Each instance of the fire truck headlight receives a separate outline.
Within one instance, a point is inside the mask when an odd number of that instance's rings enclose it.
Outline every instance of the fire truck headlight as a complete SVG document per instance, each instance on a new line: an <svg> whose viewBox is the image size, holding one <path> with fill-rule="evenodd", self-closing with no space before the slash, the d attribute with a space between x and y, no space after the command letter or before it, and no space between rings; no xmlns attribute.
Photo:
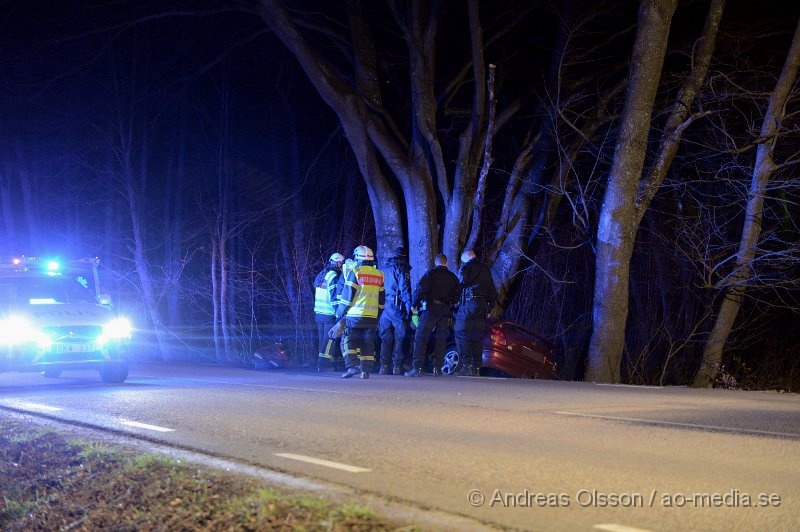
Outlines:
<svg viewBox="0 0 800 532"><path fill-rule="evenodd" d="M129 320L125 318L119 318L109 322L104 326L103 331L98 341L101 345L111 340L130 339L132 332L132 326Z"/></svg>

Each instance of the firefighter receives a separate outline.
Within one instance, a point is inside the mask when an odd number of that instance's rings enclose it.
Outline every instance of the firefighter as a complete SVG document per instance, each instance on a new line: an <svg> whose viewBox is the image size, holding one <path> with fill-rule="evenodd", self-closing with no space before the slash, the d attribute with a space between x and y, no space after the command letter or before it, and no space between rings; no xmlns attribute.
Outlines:
<svg viewBox="0 0 800 532"><path fill-rule="evenodd" d="M346 369L341 378L349 378L360 372L361 379L367 379L374 363L375 337L380 313L384 307L385 299L383 271L376 269L373 252L368 246L360 245L354 249L355 268L348 272L340 298L337 313L337 320L345 319L346 348L344 353Z"/></svg>
<svg viewBox="0 0 800 532"><path fill-rule="evenodd" d="M483 336L487 316L491 313L497 298L496 288L490 271L484 264L477 260L475 252L471 249L462 253L461 257L462 265L459 271L459 278L461 289L461 295L456 315L454 332L458 351L465 361L461 373L470 376L479 376L482 364Z"/></svg>
<svg viewBox="0 0 800 532"><path fill-rule="evenodd" d="M339 308L347 308L342 305L341 299L341 295L344 291L345 281L350 271L355 268L357 264L355 260L351 258L347 258L344 262L342 273L339 277L336 286L336 300L333 306L337 315L339 312ZM335 339L339 344L339 349L341 353L347 352L347 336L345 333L344 320L338 320L332 329L328 332L329 337ZM337 364L336 370L342 370L345 368L343 358L341 361L341 367Z"/></svg>
<svg viewBox="0 0 800 532"><path fill-rule="evenodd" d="M405 247L396 247L384 268L385 280L384 288L386 296L386 304L379 321L379 335L381 340L380 361L380 375L386 375L392 373L396 375L403 375L404 348L411 331L410 321L411 315L411 293L410 268Z"/></svg>
<svg viewBox="0 0 800 532"><path fill-rule="evenodd" d="M324 269L318 273L314 281L315 301L314 305L315 319L319 335L317 368L320 373L332 368L334 360L341 357L341 350L338 341L329 338L328 333L335 323L336 319L336 310L334 306L337 301L336 287L341 274L344 257L339 253L333 253L330 257L328 263Z"/></svg>
<svg viewBox="0 0 800 532"><path fill-rule="evenodd" d="M413 368L404 375L408 377L421 377L425 364L427 347L431 333L435 333L435 346L432 354L433 376L440 376L452 312L452 308L460 295L460 287L458 278L447 267L447 259L445 255L439 254L435 256L435 267L424 274L415 290L413 300L413 308L418 309L424 301L423 309L420 315L414 338L413 359Z"/></svg>

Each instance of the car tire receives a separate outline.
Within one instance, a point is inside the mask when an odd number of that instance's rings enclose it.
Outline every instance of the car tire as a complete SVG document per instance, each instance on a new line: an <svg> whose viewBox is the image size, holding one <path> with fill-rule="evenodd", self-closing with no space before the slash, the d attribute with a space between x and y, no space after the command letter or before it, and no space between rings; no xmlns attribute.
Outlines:
<svg viewBox="0 0 800 532"><path fill-rule="evenodd" d="M128 375L128 367L127 363L119 361L113 362L106 362L102 364L99 370L100 376L102 381L108 383L121 383L125 381Z"/></svg>
<svg viewBox="0 0 800 532"><path fill-rule="evenodd" d="M455 375L463 368L463 362L455 346L448 346L448 347L443 358L443 363L441 369L443 375Z"/></svg>
<svg viewBox="0 0 800 532"><path fill-rule="evenodd" d="M61 368L53 367L52 368L48 368L42 371L41 373L43 377L48 378L57 378L61 375L62 371Z"/></svg>

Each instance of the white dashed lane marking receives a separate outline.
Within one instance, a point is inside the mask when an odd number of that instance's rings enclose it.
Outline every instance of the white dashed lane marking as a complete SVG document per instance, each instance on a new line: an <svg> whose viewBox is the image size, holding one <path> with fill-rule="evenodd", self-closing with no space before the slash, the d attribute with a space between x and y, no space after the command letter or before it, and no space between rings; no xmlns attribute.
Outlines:
<svg viewBox="0 0 800 532"><path fill-rule="evenodd" d="M121 420L120 423L123 425L150 430L158 432L174 432L174 429L147 424L134 421Z"/></svg>
<svg viewBox="0 0 800 532"><path fill-rule="evenodd" d="M615 524L596 524L593 528L597 530L601 530L609 532L650 532L646 529L637 528L623 525Z"/></svg>
<svg viewBox="0 0 800 532"><path fill-rule="evenodd" d="M372 470L364 468L326 460L303 455L288 453L275 453L276 456L322 466L341 470L353 473L369 472Z"/></svg>
<svg viewBox="0 0 800 532"><path fill-rule="evenodd" d="M50 406L48 405L30 402L19 401L13 400L6 400L2 403L11 407L42 412L54 412L63 410L63 408Z"/></svg>

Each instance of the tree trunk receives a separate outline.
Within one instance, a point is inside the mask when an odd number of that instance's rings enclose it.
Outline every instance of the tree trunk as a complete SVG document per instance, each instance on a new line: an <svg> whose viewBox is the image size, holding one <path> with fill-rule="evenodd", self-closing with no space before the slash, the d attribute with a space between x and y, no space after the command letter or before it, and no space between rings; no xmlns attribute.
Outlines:
<svg viewBox="0 0 800 532"><path fill-rule="evenodd" d="M218 238L212 238L211 246L210 269L212 292L212 334L215 351L215 360L220 363L223 359L220 329L220 284L218 276Z"/></svg>
<svg viewBox="0 0 800 532"><path fill-rule="evenodd" d="M179 299L180 277L183 268L182 247L184 208L184 189L186 178L186 135L185 112L182 110L179 125L179 132L176 141L178 145L175 160L174 174L171 171L170 196L172 201L165 204L165 219L168 220L167 226L168 241L165 246L166 262L169 286L167 290L167 322L171 327L181 323L181 307Z"/></svg>
<svg viewBox="0 0 800 532"><path fill-rule="evenodd" d="M25 224L27 228L29 249L36 249L43 250L47 247L42 241L39 229L39 222L36 214L38 210L36 203L36 196L31 178L30 166L18 141L15 144L15 152L16 170L20 185Z"/></svg>
<svg viewBox="0 0 800 532"><path fill-rule="evenodd" d="M19 244L16 223L14 204L12 197L11 182L6 165L0 172L0 207L2 208L3 224L5 237L4 242L8 249L2 251L15 254L20 251L16 249Z"/></svg>
<svg viewBox="0 0 800 532"><path fill-rule="evenodd" d="M595 287L593 311L594 321L586 377L587 381L620 383L620 367L624 347L625 329L628 312L629 272L635 233L635 213L634 202L643 167L652 111L666 49L671 20L677 5L677 0L641 0L639 12L639 24L630 67L630 84L627 91L621 126L598 225Z"/></svg>
<svg viewBox="0 0 800 532"><path fill-rule="evenodd" d="M134 257L136 270L140 281L141 291L146 310L152 324L159 351L160 358L164 360L172 360L172 355L158 307L154 284L150 272L150 265L145 250L146 249L142 227L142 219L137 191L132 182L132 177L128 175L127 191L134 243Z"/></svg>
<svg viewBox="0 0 800 532"><path fill-rule="evenodd" d="M761 232L764 200L768 182L776 166L773 155L788 96L796 80L800 63L800 22L799 20L790 49L778 80L770 97L765 117L760 132L760 143L757 149L756 158L746 206L745 218L735 264L734 271L718 285L725 287L722 303L704 350L702 363L693 383L697 387L706 387L711 386L721 367L724 348L740 309L751 273Z"/></svg>

